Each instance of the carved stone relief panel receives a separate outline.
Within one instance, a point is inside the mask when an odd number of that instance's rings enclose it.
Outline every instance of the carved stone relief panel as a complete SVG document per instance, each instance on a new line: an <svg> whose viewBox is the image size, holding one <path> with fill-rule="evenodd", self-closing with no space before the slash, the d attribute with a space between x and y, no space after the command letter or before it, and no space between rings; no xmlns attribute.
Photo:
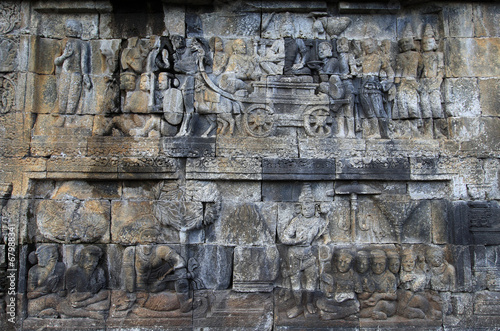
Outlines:
<svg viewBox="0 0 500 331"><path fill-rule="evenodd" d="M17 308L19 329L107 329L111 330L210 329L288 330L301 329L490 328L500 324L497 300L500 289L499 210L499 120L495 102L498 89L498 4L474 3L275 1L126 1L27 1L0 1L0 165L1 200L0 279L4 273L9 223L18 237ZM6 288L0 281L0 316L5 316Z"/></svg>

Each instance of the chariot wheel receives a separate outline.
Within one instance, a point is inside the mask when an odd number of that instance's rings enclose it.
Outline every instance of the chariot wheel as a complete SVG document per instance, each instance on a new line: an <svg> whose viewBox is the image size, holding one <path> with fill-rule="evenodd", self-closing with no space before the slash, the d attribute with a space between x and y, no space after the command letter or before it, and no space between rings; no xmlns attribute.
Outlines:
<svg viewBox="0 0 500 331"><path fill-rule="evenodd" d="M332 119L330 115L329 109L323 106L317 106L309 109L304 113L303 118L303 122L304 128L308 136L317 137L326 137L331 135L332 131Z"/></svg>
<svg viewBox="0 0 500 331"><path fill-rule="evenodd" d="M274 118L274 113L272 109L268 106L264 105L253 105L246 109L243 119L243 124L246 131L250 136L257 137L266 137L270 135L274 129L275 125Z"/></svg>

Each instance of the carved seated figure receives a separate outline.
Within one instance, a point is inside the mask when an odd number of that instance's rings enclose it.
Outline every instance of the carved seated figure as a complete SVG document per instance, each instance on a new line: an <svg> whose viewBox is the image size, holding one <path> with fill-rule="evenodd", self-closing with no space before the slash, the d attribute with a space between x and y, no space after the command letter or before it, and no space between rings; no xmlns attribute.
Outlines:
<svg viewBox="0 0 500 331"><path fill-rule="evenodd" d="M333 47L331 43L325 41L318 44L318 56L321 63L319 69L319 73L328 75L333 74L339 74L339 62L337 58L333 56Z"/></svg>
<svg viewBox="0 0 500 331"><path fill-rule="evenodd" d="M96 135L109 136L107 135L118 136L159 136L159 124L155 125L160 119L153 117L148 117L149 115L142 115L136 114L134 110L135 108L131 106L136 101L133 101L133 93L135 93L136 81L136 74L129 72L121 73L120 80L120 89L125 91L123 96L122 103L128 105L124 110L125 114L123 114L109 118L105 117L96 117L94 133ZM147 90L149 85L148 76L146 75L141 76L141 85L143 90ZM147 98L146 98L143 105L147 108Z"/></svg>
<svg viewBox="0 0 500 331"><path fill-rule="evenodd" d="M373 292L373 286L368 272L370 267L369 253L366 251L357 251L356 261L355 288L356 293L369 293Z"/></svg>
<svg viewBox="0 0 500 331"><path fill-rule="evenodd" d="M132 308L133 313L140 317L159 317L170 316L166 313L177 311L184 313L192 310L192 301L189 297L189 283L188 279L192 276L187 272L185 260L173 249L168 246L151 244L155 237L149 234L150 229L145 229L141 234L141 238L150 238L151 240L145 239L146 244L128 247L124 250L123 267L123 273L125 289L127 293L127 304L116 309L125 310Z"/></svg>
<svg viewBox="0 0 500 331"><path fill-rule="evenodd" d="M79 255L76 259L77 264L68 269L66 273L66 287L68 294L67 301L60 305L60 310L64 315L76 317L85 317L97 319L103 319L105 314L109 308L109 291L105 289L106 285L106 277L103 269L98 266L99 261L103 254L101 248L91 245L82 249Z"/></svg>
<svg viewBox="0 0 500 331"><path fill-rule="evenodd" d="M245 82L253 77L253 72L255 65L251 56L247 55L247 50L245 42L240 39L236 39L232 44L233 53L230 57L224 74L221 76L220 87L230 93L234 93L241 90L246 90L250 89L250 85Z"/></svg>
<svg viewBox="0 0 500 331"><path fill-rule="evenodd" d="M387 264L387 260L386 253L381 250L373 250L371 253L371 272L370 276L373 286L373 293L363 293L358 296L361 304L361 311L360 316L363 318L371 318L377 320L384 320L392 316L396 313L396 301L397 297L396 290L396 277L388 270L386 270Z"/></svg>
<svg viewBox="0 0 500 331"><path fill-rule="evenodd" d="M148 109L150 94L150 74L144 72L141 76L139 86L139 91L127 91L127 97L124 106L124 112L129 113L148 113Z"/></svg>
<svg viewBox="0 0 500 331"><path fill-rule="evenodd" d="M438 291L453 291L456 285L455 268L445 260L444 253L442 249L438 247L429 247L426 251L426 261L430 268L430 285L431 289Z"/></svg>
<svg viewBox="0 0 500 331"><path fill-rule="evenodd" d="M50 318L58 317L59 313L57 307L62 298L65 294L63 287L63 282L65 267L63 263L58 261L59 256L57 244L42 244L36 249L35 253L38 263L29 269L28 276L27 294L28 302L28 315L33 317ZM29 259L34 258L32 254Z"/></svg>
<svg viewBox="0 0 500 331"><path fill-rule="evenodd" d="M346 318L359 312L359 303L356 298L355 291L355 281L354 272L352 269L353 256L348 250L340 250L334 254L335 270L332 275L326 273L321 275L321 278L329 284L329 288L333 291L325 293L325 296L317 301L317 306L320 310L320 317L325 320Z"/></svg>
<svg viewBox="0 0 500 331"><path fill-rule="evenodd" d="M402 270L400 275L401 287L398 291L398 314L409 319L424 319L426 318L437 319L441 317L441 313L439 309L435 309L429 300L432 296L427 295L424 291L424 288L427 283L427 279L424 271L417 267L414 252L408 251L403 253Z"/></svg>

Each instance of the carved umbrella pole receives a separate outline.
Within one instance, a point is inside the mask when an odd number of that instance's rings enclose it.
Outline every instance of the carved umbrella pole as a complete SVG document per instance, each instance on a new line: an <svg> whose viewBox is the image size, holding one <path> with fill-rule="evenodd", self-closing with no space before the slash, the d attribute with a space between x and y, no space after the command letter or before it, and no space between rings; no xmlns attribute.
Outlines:
<svg viewBox="0 0 500 331"><path fill-rule="evenodd" d="M350 195L350 218L349 216L350 223L345 223L340 225L341 228L346 231L350 230L352 240L355 240L357 235L357 228L363 231L369 230L369 226L364 219L358 222L357 218L358 204L358 195L377 195L381 193L380 191L366 184L359 184L356 180L351 184L341 185L334 190L337 195Z"/></svg>

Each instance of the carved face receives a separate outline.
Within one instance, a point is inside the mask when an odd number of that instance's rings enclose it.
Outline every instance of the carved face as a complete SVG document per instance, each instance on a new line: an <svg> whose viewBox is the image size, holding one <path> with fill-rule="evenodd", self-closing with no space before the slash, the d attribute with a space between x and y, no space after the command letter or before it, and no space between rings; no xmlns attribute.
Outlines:
<svg viewBox="0 0 500 331"><path fill-rule="evenodd" d="M404 271L407 272L411 272L414 270L415 266L415 260L413 256L405 256L403 257L402 266Z"/></svg>
<svg viewBox="0 0 500 331"><path fill-rule="evenodd" d="M356 262L356 268L358 272L362 274L368 271L369 265L369 258L366 256L358 256Z"/></svg>
<svg viewBox="0 0 500 331"><path fill-rule="evenodd" d="M386 257L382 256L374 256L371 263L371 268L373 273L378 275L383 273L385 271L386 267Z"/></svg>
<svg viewBox="0 0 500 331"><path fill-rule="evenodd" d="M434 249L428 253L426 257L427 262L433 267L437 267L441 266L444 262L444 257L443 252L437 249Z"/></svg>
<svg viewBox="0 0 500 331"><path fill-rule="evenodd" d="M122 90L131 91L135 90L135 76L133 75L121 75L120 80L120 89Z"/></svg>
<svg viewBox="0 0 500 331"><path fill-rule="evenodd" d="M214 43L214 47L215 51L216 51L220 52L224 50L223 47L223 43L221 39L219 38L215 38Z"/></svg>
<svg viewBox="0 0 500 331"><path fill-rule="evenodd" d="M68 20L66 23L66 36L71 37L78 38L81 36L82 30L82 24L77 21L72 20Z"/></svg>
<svg viewBox="0 0 500 331"><path fill-rule="evenodd" d="M56 250L54 249L46 248L36 253L38 261L38 265L42 267L46 267L47 266L52 262L56 262L58 258L58 254Z"/></svg>
<svg viewBox="0 0 500 331"><path fill-rule="evenodd" d="M337 268L340 273L344 273L350 270L351 267L352 257L351 255L345 252L341 252L343 253L340 253L337 259Z"/></svg>
<svg viewBox="0 0 500 331"><path fill-rule="evenodd" d="M142 75L141 76L140 83L139 87L141 90L146 92L150 90L149 80L149 76L144 74Z"/></svg>
<svg viewBox="0 0 500 331"><path fill-rule="evenodd" d="M86 253L82 254L80 262L81 267L82 267L87 270L95 270L96 266L97 267L99 260L99 256L92 254L88 252L84 252Z"/></svg>
<svg viewBox="0 0 500 331"><path fill-rule="evenodd" d="M389 258L389 270L393 273L395 274L399 272L400 268L400 262L399 257L394 256Z"/></svg>
<svg viewBox="0 0 500 331"><path fill-rule="evenodd" d="M288 37L289 38L293 37L294 29L294 25L288 22L285 22L281 27L281 37L286 38Z"/></svg>
<svg viewBox="0 0 500 331"><path fill-rule="evenodd" d="M362 47L365 53L367 54L371 54L375 52L375 44L373 40L371 39L364 39L362 43Z"/></svg>
<svg viewBox="0 0 500 331"><path fill-rule="evenodd" d="M246 46L244 41L240 39L236 39L238 40L235 40L233 46L233 50L235 54L246 54Z"/></svg>
<svg viewBox="0 0 500 331"><path fill-rule="evenodd" d="M175 49L177 49L184 48L186 45L185 39L181 36L177 35L173 35L175 36L172 36L172 43Z"/></svg>
<svg viewBox="0 0 500 331"><path fill-rule="evenodd" d="M391 50L391 42L388 40L383 40L381 44L381 48L385 55L386 54L390 54Z"/></svg>
<svg viewBox="0 0 500 331"><path fill-rule="evenodd" d="M168 77L166 73L160 73L158 77L158 86L160 90L164 90L168 89Z"/></svg>
<svg viewBox="0 0 500 331"><path fill-rule="evenodd" d="M146 229L142 231L140 236L141 242L142 243L144 244L155 243L157 238L157 232L153 229Z"/></svg>
<svg viewBox="0 0 500 331"><path fill-rule="evenodd" d="M318 57L321 59L329 58L333 56L332 52L332 48L330 44L326 43L321 43L319 46Z"/></svg>
<svg viewBox="0 0 500 331"><path fill-rule="evenodd" d="M399 41L399 46L402 52L406 52L411 50L414 49L415 45L414 44L413 38L404 38Z"/></svg>
<svg viewBox="0 0 500 331"><path fill-rule="evenodd" d="M426 52L436 50L437 48L436 40L434 38L430 37L424 37L422 40L422 50Z"/></svg>
<svg viewBox="0 0 500 331"><path fill-rule="evenodd" d="M345 53L349 52L349 46L348 39L346 38L340 38L337 43L337 51L340 53Z"/></svg>
<svg viewBox="0 0 500 331"><path fill-rule="evenodd" d="M309 218L313 217L315 214L315 207L316 207L314 203L303 203L302 206L302 213L304 217Z"/></svg>

